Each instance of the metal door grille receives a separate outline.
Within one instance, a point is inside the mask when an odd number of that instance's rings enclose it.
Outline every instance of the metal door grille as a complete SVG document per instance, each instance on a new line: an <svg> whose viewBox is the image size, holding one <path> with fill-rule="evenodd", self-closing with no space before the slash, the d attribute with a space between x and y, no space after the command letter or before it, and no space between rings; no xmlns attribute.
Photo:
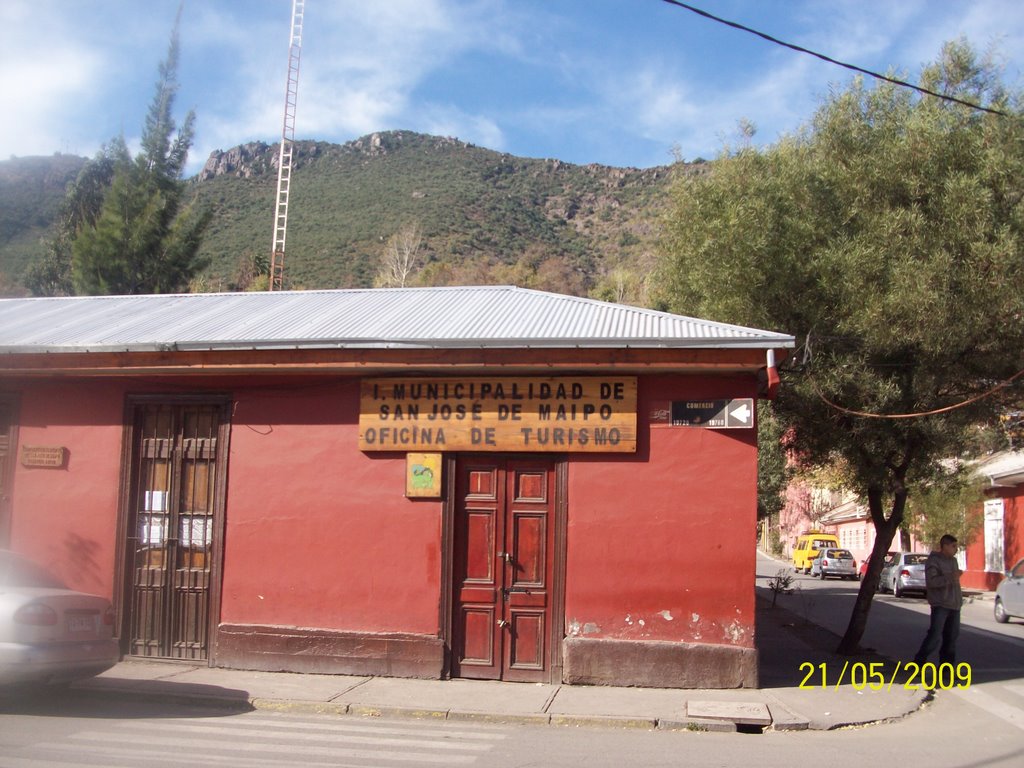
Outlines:
<svg viewBox="0 0 1024 768"><path fill-rule="evenodd" d="M210 618L210 578L212 562L217 471L217 443L221 409L217 405L138 405L135 413L129 524L127 529L130 588L128 607L129 654L136 656L197 660L207 659Z"/></svg>

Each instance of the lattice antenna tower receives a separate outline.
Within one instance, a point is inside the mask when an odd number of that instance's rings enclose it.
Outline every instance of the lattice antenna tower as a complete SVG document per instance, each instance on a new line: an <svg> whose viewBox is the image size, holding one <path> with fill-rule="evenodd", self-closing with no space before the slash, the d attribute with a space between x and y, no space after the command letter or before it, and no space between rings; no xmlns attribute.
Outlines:
<svg viewBox="0 0 1024 768"><path fill-rule="evenodd" d="M282 290L284 281L284 266L290 186L294 143L294 134L301 46L304 10L304 0L292 0L291 34L287 82L282 135L280 145L278 181L277 186L273 243L268 284L268 291Z"/></svg>

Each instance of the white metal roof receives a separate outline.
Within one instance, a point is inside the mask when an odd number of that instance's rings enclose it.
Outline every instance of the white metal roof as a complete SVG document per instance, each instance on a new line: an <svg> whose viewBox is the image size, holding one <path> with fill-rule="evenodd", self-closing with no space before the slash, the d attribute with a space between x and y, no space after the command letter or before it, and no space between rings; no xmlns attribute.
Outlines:
<svg viewBox="0 0 1024 768"><path fill-rule="evenodd" d="M975 470L976 474L987 480L994 486L1011 486L1024 483L1024 451L1014 450L1006 450L992 455L979 462Z"/></svg>
<svg viewBox="0 0 1024 768"><path fill-rule="evenodd" d="M158 295L0 299L0 353L42 353L236 349L335 348L583 347L716 348L788 348L794 346L792 336L600 301L507 286L486 286Z"/></svg>

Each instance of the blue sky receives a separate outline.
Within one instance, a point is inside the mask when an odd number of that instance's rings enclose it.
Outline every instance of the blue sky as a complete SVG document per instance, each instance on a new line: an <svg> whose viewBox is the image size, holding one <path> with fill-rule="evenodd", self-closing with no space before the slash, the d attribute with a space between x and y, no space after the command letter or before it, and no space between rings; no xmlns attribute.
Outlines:
<svg viewBox="0 0 1024 768"><path fill-rule="evenodd" d="M654 0L306 0L295 138L345 142L377 130L404 129L450 136L515 155L619 166L648 167L670 163L674 156L711 158L736 137L739 121L748 119L757 127L756 142L770 143L806 122L829 89L846 85L853 73ZM0 4L0 96L6 112L0 128L0 158L67 153L92 156L103 142L122 133L135 148L180 0L3 0ZM982 51L994 46L1011 85L1021 85L1024 44L1024 3L1015 0L692 0L692 5L790 42L878 72L893 68L913 81L945 41L964 36ZM257 140L273 143L281 137L292 0L184 0L176 118L194 108L198 122L188 170L196 173L211 151Z"/></svg>

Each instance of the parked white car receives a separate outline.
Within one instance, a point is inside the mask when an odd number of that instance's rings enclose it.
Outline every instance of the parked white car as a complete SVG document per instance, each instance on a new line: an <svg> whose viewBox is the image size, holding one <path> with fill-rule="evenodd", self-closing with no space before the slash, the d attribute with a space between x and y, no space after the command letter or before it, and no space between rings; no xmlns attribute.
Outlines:
<svg viewBox="0 0 1024 768"><path fill-rule="evenodd" d="M1001 623L1006 623L1011 618L1024 618L1024 559L1020 559L1006 574L1004 579L997 587L994 606L994 618Z"/></svg>
<svg viewBox="0 0 1024 768"><path fill-rule="evenodd" d="M0 685L28 683L64 683L93 676L113 666L119 660L120 652L114 637L114 612L109 599L70 590L59 580L35 563L8 550L0 550Z"/></svg>
<svg viewBox="0 0 1024 768"><path fill-rule="evenodd" d="M901 597L907 592L918 592L923 595L926 591L925 566L928 555L921 553L898 552L895 556L885 561L880 577L878 587L879 591L891 591L895 597Z"/></svg>
<svg viewBox="0 0 1024 768"><path fill-rule="evenodd" d="M812 577L817 576L824 580L830 576L842 579L857 579L856 562L849 550L838 548L825 548L812 560L810 573Z"/></svg>

